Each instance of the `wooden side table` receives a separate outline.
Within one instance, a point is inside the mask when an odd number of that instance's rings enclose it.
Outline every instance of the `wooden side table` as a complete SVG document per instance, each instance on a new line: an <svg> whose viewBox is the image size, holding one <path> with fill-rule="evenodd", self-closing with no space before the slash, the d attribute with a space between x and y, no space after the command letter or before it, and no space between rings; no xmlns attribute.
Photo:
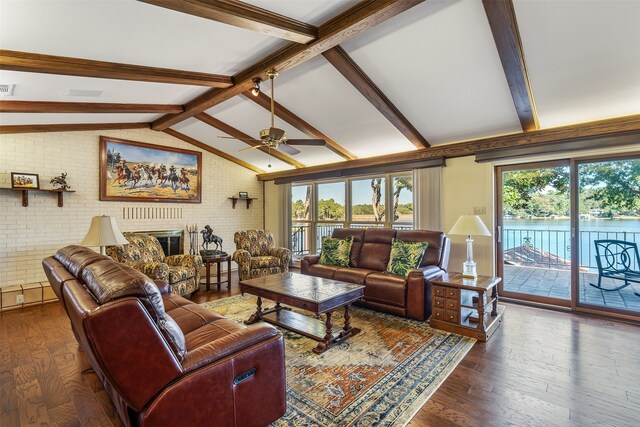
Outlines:
<svg viewBox="0 0 640 427"><path fill-rule="evenodd" d="M227 256L212 257L208 258L204 257L202 259L205 265L206 269L206 278L200 280L200 284L206 285L206 292L210 291L211 280L210 275L210 271L211 265L215 263L217 266L217 279L216 283L219 290L222 283L227 283L227 290L231 289L230 288L231 278L231 255L225 255ZM227 262L227 277L225 281L221 281L221 263Z"/></svg>
<svg viewBox="0 0 640 427"><path fill-rule="evenodd" d="M501 277L485 276L479 276L475 279L463 278L461 273L445 273L444 275L431 281L432 287L432 314L430 322L431 327L448 331L475 338L481 341L487 341L501 323L504 310L504 306L498 304L497 286L501 281Z"/></svg>

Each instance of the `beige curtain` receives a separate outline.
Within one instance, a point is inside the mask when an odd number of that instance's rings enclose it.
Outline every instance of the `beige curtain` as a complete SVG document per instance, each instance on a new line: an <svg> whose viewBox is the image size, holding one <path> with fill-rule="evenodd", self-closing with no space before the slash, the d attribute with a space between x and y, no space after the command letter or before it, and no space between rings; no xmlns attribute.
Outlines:
<svg viewBox="0 0 640 427"><path fill-rule="evenodd" d="M286 248L291 248L291 183L281 184L277 185L278 189L278 206L280 207L279 218L279 232L278 239L282 246Z"/></svg>
<svg viewBox="0 0 640 427"><path fill-rule="evenodd" d="M415 225L415 229L428 230L442 230L442 217L441 212L442 202L441 198L442 186L442 167L431 167L433 168L414 169L413 172L413 196Z"/></svg>

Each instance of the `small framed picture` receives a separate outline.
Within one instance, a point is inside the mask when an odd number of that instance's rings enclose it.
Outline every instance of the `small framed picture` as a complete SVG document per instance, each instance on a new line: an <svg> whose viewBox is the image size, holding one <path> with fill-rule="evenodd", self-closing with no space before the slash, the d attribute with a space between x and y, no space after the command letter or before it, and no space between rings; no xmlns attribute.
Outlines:
<svg viewBox="0 0 640 427"><path fill-rule="evenodd" d="M39 189L39 174L21 173L11 172L11 182L12 188L35 189Z"/></svg>
<svg viewBox="0 0 640 427"><path fill-rule="evenodd" d="M248 198L248 192L239 192L239 198L245 199Z"/></svg>

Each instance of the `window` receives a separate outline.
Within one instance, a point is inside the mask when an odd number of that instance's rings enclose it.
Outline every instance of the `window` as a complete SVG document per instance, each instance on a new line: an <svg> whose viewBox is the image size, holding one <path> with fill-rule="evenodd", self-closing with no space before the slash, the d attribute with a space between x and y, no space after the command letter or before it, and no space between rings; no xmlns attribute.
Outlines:
<svg viewBox="0 0 640 427"><path fill-rule="evenodd" d="M323 237L331 235L334 229L343 227L362 228L380 227L399 229L413 229L413 182L411 173L402 173L357 178L338 181L322 181L310 183L293 183L291 188L291 247L294 257L320 252Z"/></svg>

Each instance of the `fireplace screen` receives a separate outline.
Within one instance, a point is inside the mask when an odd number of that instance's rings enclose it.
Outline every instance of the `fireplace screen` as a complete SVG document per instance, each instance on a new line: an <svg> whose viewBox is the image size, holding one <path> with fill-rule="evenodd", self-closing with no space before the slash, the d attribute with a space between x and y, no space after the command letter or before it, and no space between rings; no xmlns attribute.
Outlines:
<svg viewBox="0 0 640 427"><path fill-rule="evenodd" d="M134 233L151 235L157 238L166 256L183 254L183 230L157 230L153 231L138 231Z"/></svg>

